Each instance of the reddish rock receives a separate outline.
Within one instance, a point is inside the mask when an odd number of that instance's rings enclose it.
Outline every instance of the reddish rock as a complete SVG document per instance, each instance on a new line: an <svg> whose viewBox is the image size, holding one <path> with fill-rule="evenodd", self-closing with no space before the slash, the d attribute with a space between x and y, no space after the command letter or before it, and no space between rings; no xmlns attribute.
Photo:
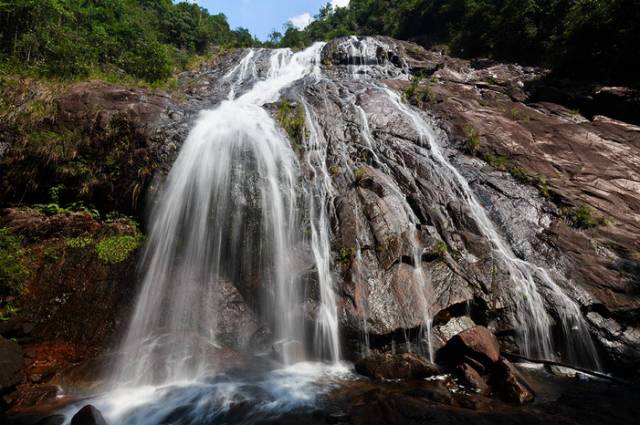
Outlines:
<svg viewBox="0 0 640 425"><path fill-rule="evenodd" d="M525 379L515 366L506 359L501 359L497 364L493 376L495 384L503 398L507 401L522 404L534 401L534 395Z"/></svg>
<svg viewBox="0 0 640 425"><path fill-rule="evenodd" d="M456 335L448 341L445 347L437 354L442 360L451 365L456 366L464 362L472 364L479 372L483 372L485 368L489 368L499 360L500 356L500 346L496 337L486 328L482 326L474 326Z"/></svg>
<svg viewBox="0 0 640 425"><path fill-rule="evenodd" d="M483 395L488 395L491 393L491 389L484 378L472 367L466 363L461 363L456 369L456 371L463 383L475 391Z"/></svg>

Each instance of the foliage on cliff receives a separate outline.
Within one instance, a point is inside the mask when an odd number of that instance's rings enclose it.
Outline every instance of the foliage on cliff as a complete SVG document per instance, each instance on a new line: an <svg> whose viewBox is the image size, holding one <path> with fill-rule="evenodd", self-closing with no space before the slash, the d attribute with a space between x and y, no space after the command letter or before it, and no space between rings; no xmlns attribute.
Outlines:
<svg viewBox="0 0 640 425"><path fill-rule="evenodd" d="M23 282L27 275L27 271L22 263L22 258L24 254L22 248L19 238L12 233L9 229L4 228L0 228L0 297L19 294L21 290Z"/></svg>
<svg viewBox="0 0 640 425"><path fill-rule="evenodd" d="M637 40L640 40L640 2L635 0L417 0L352 0L347 8L333 8L329 5L322 8L314 21L303 32L290 25L283 35L273 34L282 46L300 47L315 41L353 34L370 35L388 35L396 38L416 40L426 45L448 44L453 54L467 57L488 56L497 59L552 67L560 74L568 77L621 82L632 84L638 84L636 60Z"/></svg>
<svg viewBox="0 0 640 425"><path fill-rule="evenodd" d="M150 82L165 81L175 68L184 67L193 55L206 53L212 45L245 47L254 44L255 40L246 29L231 30L224 14L212 15L196 4L183 2L176 4L168 0L0 0L0 69L43 76L70 78L104 74L135 77Z"/></svg>

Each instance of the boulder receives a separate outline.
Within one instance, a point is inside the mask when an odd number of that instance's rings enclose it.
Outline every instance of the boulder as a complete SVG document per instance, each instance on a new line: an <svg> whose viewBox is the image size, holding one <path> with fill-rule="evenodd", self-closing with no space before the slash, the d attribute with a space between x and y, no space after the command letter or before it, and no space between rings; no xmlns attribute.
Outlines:
<svg viewBox="0 0 640 425"><path fill-rule="evenodd" d="M466 363L461 363L456 369L457 374L464 385L468 386L473 390L483 395L488 395L491 393L491 389L484 378L478 373L478 371Z"/></svg>
<svg viewBox="0 0 640 425"><path fill-rule="evenodd" d="M73 417L71 421L71 425L106 425L106 422L103 417L99 410L95 407L91 405L86 405L76 413Z"/></svg>
<svg viewBox="0 0 640 425"><path fill-rule="evenodd" d="M496 366L492 377L494 381L494 385L498 390L503 399L506 401L522 404L534 401L534 396L533 392L523 376L512 363L505 359L500 359Z"/></svg>
<svg viewBox="0 0 640 425"><path fill-rule="evenodd" d="M484 372L484 368L488 369L500 359L500 346L497 339L486 327L480 326L474 326L456 335L448 341L446 345L438 352L438 356L445 362L453 366L456 366L462 363L468 363L480 372Z"/></svg>
<svg viewBox="0 0 640 425"><path fill-rule="evenodd" d="M371 378L380 380L387 379L419 379L440 374L439 368L422 357L413 353L394 354L388 353L377 353L360 360L356 362L355 367L356 371L360 374Z"/></svg>
<svg viewBox="0 0 640 425"><path fill-rule="evenodd" d="M21 383L24 379L23 362L23 357L21 348L16 342L0 337L0 392L4 392Z"/></svg>

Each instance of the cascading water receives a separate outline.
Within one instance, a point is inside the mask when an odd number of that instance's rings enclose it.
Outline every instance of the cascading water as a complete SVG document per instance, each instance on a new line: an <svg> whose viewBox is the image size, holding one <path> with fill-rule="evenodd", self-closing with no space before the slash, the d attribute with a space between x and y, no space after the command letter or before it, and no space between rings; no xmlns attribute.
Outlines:
<svg viewBox="0 0 640 425"><path fill-rule="evenodd" d="M433 130L417 111L404 104L398 94L386 88L382 88L396 108L410 118L419 135L428 146L428 152L424 150L424 156L430 159L440 177L448 196L454 199L461 199L468 204L472 216L483 235L491 244L496 257L506 269L511 280L516 285L507 289L516 300L515 311L520 340L526 354L534 358L553 359L555 356L552 338L552 320L545 306L545 300L537 285L541 285L549 291L558 307L558 312L570 361L600 370L598 356L584 320L576 303L568 297L549 275L548 271L534 264L518 258L499 233L471 189L468 182L444 155Z"/></svg>
<svg viewBox="0 0 640 425"><path fill-rule="evenodd" d="M322 143L320 139L321 135L317 125L311 113L309 106L304 104L305 118L309 132L305 157L308 168L312 171L311 186L309 197L309 203L312 249L316 265L322 302L316 322L317 326L315 343L318 352L328 354L329 358L336 362L340 359L340 351L337 308L330 266L330 247L327 214L333 195L330 175L326 167L326 142Z"/></svg>
<svg viewBox="0 0 640 425"><path fill-rule="evenodd" d="M444 196L453 201L462 200L467 206L483 237L490 243L494 256L503 268L513 285L507 285L499 290L506 292L515 303L513 307L515 326L519 333L520 345L526 355L535 358L554 359L556 355L552 332L554 322L546 308L547 304L554 305L561 330L567 358L572 363L596 369L600 368L598 355L578 306L554 281L547 270L517 257L491 221L487 213L475 196L467 181L445 156L433 129L418 111L405 104L398 93L371 80L388 78L406 79L405 67L399 64L389 67L392 58L384 55L392 50L378 39L351 37L338 42L338 48L348 57L343 59L352 78L360 80L364 77L374 77L360 83L365 86L355 90L367 90L373 87L383 92L396 110L409 119L409 123L417 132L426 149L418 148L422 155L430 164ZM410 228L411 255L413 259L415 278L421 285L414 295L424 314L423 328L431 357L431 320L430 305L433 301L428 277L423 269L421 259L423 250L414 228ZM365 110L354 100L350 100L360 123L360 134L373 158L373 165L387 174L389 169L383 156L376 153L374 140ZM409 205L405 203L403 207L412 224L417 222ZM397 191L400 199L405 198L396 186L390 189Z"/></svg>
<svg viewBox="0 0 640 425"><path fill-rule="evenodd" d="M180 414L180 423L201 424L222 421L231 413L238 422L247 423L276 418L283 412L313 406L317 397L348 371L338 363L340 355L336 301L330 269L329 228L326 214L331 195L331 183L310 115L306 115L311 129L306 160L315 177L301 187L301 168L286 136L263 106L277 101L282 90L303 79L319 79L319 57L323 44L319 43L295 55L289 50L251 50L223 79L229 86L228 98L216 108L202 112L180 151L153 210L149 238L142 266L144 273L142 288L128 332L124 340L109 394L93 400L111 423L145 425L164 423L186 402L194 407ZM226 374L225 341L219 340L218 325L225 295L257 286L260 299L246 301L260 309L264 321L272 331L270 351L277 353L279 362L288 367L272 371L262 368L249 377ZM305 244L301 200L308 204L311 227L311 245L320 295L317 304L315 338L305 338L306 311L302 284L295 254L296 247ZM236 328L236 350L255 351L244 328ZM310 351L313 357L332 361L330 366L303 362ZM267 71L258 69L266 63ZM239 404L241 411L231 411ZM314 340L308 348L306 340Z"/></svg>
<svg viewBox="0 0 640 425"><path fill-rule="evenodd" d="M291 249L302 242L298 200L299 169L296 158L284 134L262 106L277 100L282 89L317 71L319 53L323 45L318 44L296 55L287 50L249 52L225 78L232 81L228 100L215 109L202 112L174 164L152 215L150 236L143 266L145 271L142 289L123 348L116 385L135 385L186 380L212 373L216 367L218 305L226 284L241 287L257 278L266 295L265 307L284 365L304 360L304 315L301 288L291 257ZM335 362L339 359L336 307L329 267L328 226L326 220L326 201L330 188L328 173L320 167L322 156L316 158L312 140L307 158L318 172L313 187L318 190L309 197L312 229L312 248L318 272L321 293L318 316L317 344L319 352ZM265 79L256 81L255 59L262 54L269 54L269 68ZM238 89L252 81L253 87L237 98Z"/></svg>
<svg viewBox="0 0 640 425"><path fill-rule="evenodd" d="M340 364L339 311L332 272L330 227L337 192L327 166L330 142L309 91L292 90L304 111L305 129L303 157L294 152L286 135L269 114L265 105L278 101L283 90L328 81L320 69L321 43L295 54L288 50L250 50L220 82L229 88L227 99L214 109L202 112L185 142L154 206L146 252L142 264L142 288L113 378L111 391L93 401L113 424L142 425L164 423L179 410L181 424L250 423L278 419L278 415L294 409L312 408L318 397L327 392L335 380L346 376ZM385 78L407 79L404 68L379 58L386 48L381 41L349 38L342 42L356 58L347 61L349 84L353 83L357 93L376 91L417 133L423 146L414 147L432 170L436 185L447 200L463 202L511 284L501 288L512 296L522 348L529 356L553 358L552 320L545 303L552 299L573 362L598 368L597 356L578 306L560 288L545 269L517 257L491 221L466 180L446 156L430 122L418 111L402 102L401 96L373 80ZM425 251L418 229L422 225L390 171L393 167L371 128L376 123L354 96L347 96L342 105L351 111L358 133L355 141L368 152L368 163L386 176L389 191L402 202L396 210L408 226L405 232L405 257L398 261L413 268L413 279L417 284L410 303L422 314L421 339L426 340L428 355L433 358L431 335L434 297L429 274L422 264ZM238 295L262 315L260 319L271 332L266 349L272 359L276 351L281 369L263 368L251 375L232 373L223 368L228 344L219 334L224 298L230 293ZM256 330L237 326L233 353L265 354L264 344L251 340ZM309 311L302 276L311 269L315 277L316 301ZM364 279L361 241L356 238L352 271L356 279ZM360 294L363 308L364 354L369 350L366 294ZM313 265L300 266L298 252L309 252ZM310 317L315 326L313 335L305 335ZM330 365L304 362L311 359L329 361Z"/></svg>

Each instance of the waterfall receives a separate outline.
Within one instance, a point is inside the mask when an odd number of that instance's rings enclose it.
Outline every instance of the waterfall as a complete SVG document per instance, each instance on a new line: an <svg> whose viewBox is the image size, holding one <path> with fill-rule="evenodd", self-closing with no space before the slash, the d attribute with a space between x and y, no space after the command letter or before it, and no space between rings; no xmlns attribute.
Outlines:
<svg viewBox="0 0 640 425"><path fill-rule="evenodd" d="M304 107L308 133L305 157L306 164L313 173L309 198L309 203L312 249L317 269L321 302L318 316L315 345L319 353L327 353L334 362L339 361L340 355L337 306L330 266L330 245L328 228L327 211L332 203L333 191L330 175L326 167L326 141L320 141L321 135L317 123L313 117L309 105L305 103Z"/></svg>
<svg viewBox="0 0 640 425"><path fill-rule="evenodd" d="M281 91L307 76L319 78L319 54L324 44L319 43L295 55L289 50L249 50L240 63L224 77L230 84L228 99L214 109L202 112L186 140L153 207L149 237L142 265L143 274L142 287L124 343L116 377L117 386L189 380L215 372L217 353L223 348L217 338L220 304L228 288L242 288L257 280L265 299L258 300L274 333L273 341L281 346L280 352L284 365L304 360L304 308L301 287L291 253L302 241L299 195L300 168L285 134L262 106L278 100ZM325 215L331 183L326 170L318 167L323 161L321 156L315 159L313 149L307 156L319 172L313 185L314 191L309 197L312 231L312 248L317 270L321 295L318 309L316 342L319 352L336 362L340 356L334 290L329 268L329 229ZM256 62L267 55L268 70L263 80L257 77Z"/></svg>
<svg viewBox="0 0 640 425"><path fill-rule="evenodd" d="M515 300L516 326L520 336L520 343L526 355L533 358L554 359L555 355L552 334L552 319L547 311L544 298L538 286L547 289L558 307L558 314L571 362L600 370L598 355L578 306L553 280L546 269L517 257L509 245L500 235L470 187L469 183L445 156L433 130L418 112L402 102L399 94L383 86L382 90L387 94L390 102L411 120L420 137L428 145L428 151L423 150L423 154L432 161L435 171L441 176L441 182L449 183L443 189L447 191L447 196L453 199L462 199L467 205L483 236L490 242L495 256L508 273L510 280L502 290L506 290Z"/></svg>

